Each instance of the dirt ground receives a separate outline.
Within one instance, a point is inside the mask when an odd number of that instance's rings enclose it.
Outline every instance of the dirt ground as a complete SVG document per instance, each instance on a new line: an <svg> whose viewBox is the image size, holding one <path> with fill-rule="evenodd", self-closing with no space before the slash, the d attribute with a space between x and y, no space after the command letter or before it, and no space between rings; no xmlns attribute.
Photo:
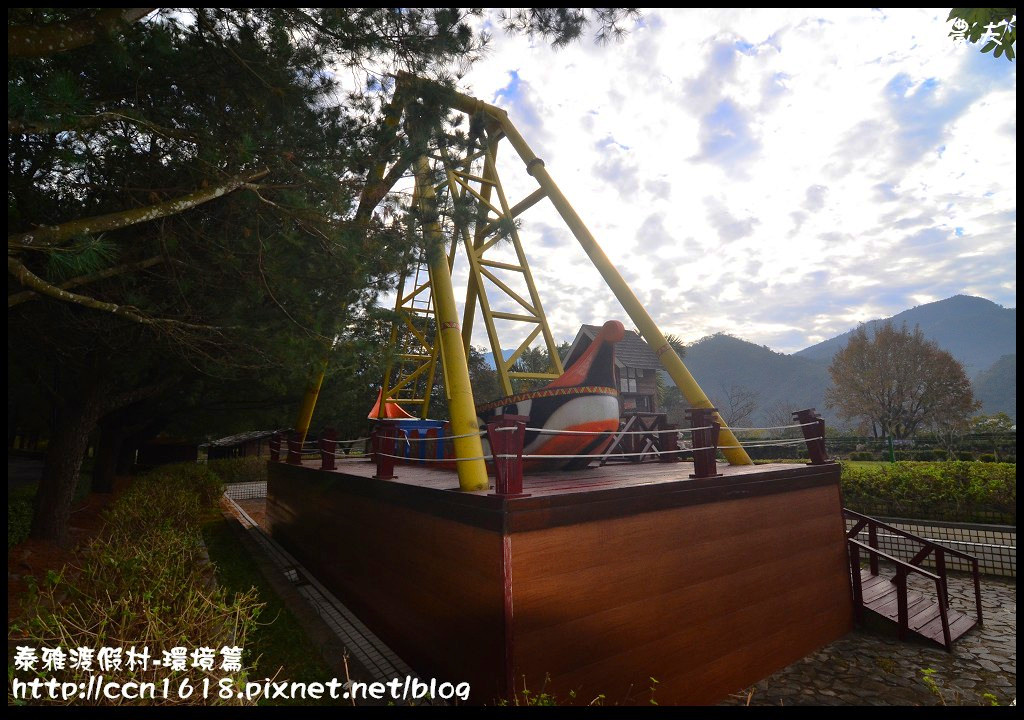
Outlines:
<svg viewBox="0 0 1024 720"><path fill-rule="evenodd" d="M266 502L265 498L258 498L254 499L235 500L234 502L245 511L245 513L265 531L269 532L266 515Z"/></svg>
<svg viewBox="0 0 1024 720"><path fill-rule="evenodd" d="M38 581L45 577L48 570L59 571L66 563L74 566L77 550L98 533L102 525L102 513L130 481L130 477L117 477L115 481L115 492L111 494L92 493L72 508L69 523L69 537L67 546L59 546L51 542L29 539L13 547L8 553L8 609L9 627L21 613L24 596L28 588L28 578L33 577Z"/></svg>

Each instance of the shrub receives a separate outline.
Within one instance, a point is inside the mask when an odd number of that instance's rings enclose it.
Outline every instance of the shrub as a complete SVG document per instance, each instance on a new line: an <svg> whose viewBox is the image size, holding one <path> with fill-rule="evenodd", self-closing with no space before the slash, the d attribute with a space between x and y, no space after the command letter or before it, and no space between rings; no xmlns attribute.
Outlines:
<svg viewBox="0 0 1024 720"><path fill-rule="evenodd" d="M948 451L941 449L935 449L932 452L935 461L945 461L948 459L949 455Z"/></svg>
<svg viewBox="0 0 1024 720"><path fill-rule="evenodd" d="M33 512L33 499L31 495L19 494L21 495L8 495L8 550L28 538Z"/></svg>
<svg viewBox="0 0 1024 720"><path fill-rule="evenodd" d="M34 500L37 489L37 482L8 491L8 546L9 550L29 537L34 509ZM74 503L81 500L89 493L91 485L91 472L82 471L73 498Z"/></svg>
<svg viewBox="0 0 1024 720"><path fill-rule="evenodd" d="M160 659L163 652L177 646L213 648L217 654L224 645L245 648L245 639L261 610L254 591L235 594L231 599L215 584L200 530L203 514L211 510L221 492L221 481L204 466L185 464L164 467L137 479L106 511L103 530L81 550L74 567L66 566L59 572L50 574L42 584L30 586L24 619L9 628L9 638L29 647L148 648L152 658ZM166 677L176 689L186 678L194 689L207 678L215 690L221 677L233 676L236 686L245 681L245 673L220 670L219 661L211 672L189 667L187 671L168 672L166 668L131 669L126 665L118 674L118 681L132 680L161 683ZM157 697L157 703L212 704L254 704L240 699L223 700L214 689L206 699L197 691L189 699ZM88 682L87 671L69 669L62 672L47 672L62 682ZM104 699L102 704L116 704L127 701Z"/></svg>
<svg viewBox="0 0 1024 720"><path fill-rule="evenodd" d="M267 480L267 457L242 457L238 458L217 459L208 461L207 466L214 473L226 484Z"/></svg>
<svg viewBox="0 0 1024 720"><path fill-rule="evenodd" d="M901 462L872 466L842 465L842 481L844 500L851 509L872 513L943 520L970 521L976 519L988 519L993 512L1014 523L1016 514L1016 469L1014 464L949 461L941 463Z"/></svg>
<svg viewBox="0 0 1024 720"><path fill-rule="evenodd" d="M985 453L980 455L978 459L982 462L987 462L989 463L996 462L996 455L989 453Z"/></svg>
<svg viewBox="0 0 1024 720"><path fill-rule="evenodd" d="M972 461L975 459L973 453L968 451L958 451L956 454L956 459L960 461Z"/></svg>

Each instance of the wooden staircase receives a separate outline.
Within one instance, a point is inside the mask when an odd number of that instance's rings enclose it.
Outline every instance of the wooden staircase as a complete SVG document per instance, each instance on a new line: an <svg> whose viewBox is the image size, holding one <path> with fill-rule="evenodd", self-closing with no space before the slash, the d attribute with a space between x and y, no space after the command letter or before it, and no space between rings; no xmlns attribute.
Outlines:
<svg viewBox="0 0 1024 720"><path fill-rule="evenodd" d="M847 537L855 610L859 623L866 609L897 625L900 639L913 634L937 643L951 652L953 643L974 627L982 625L979 566L977 558L899 529L870 517L843 508L844 518L854 519L854 525L847 533ZM946 556L955 556L971 563L975 592L976 618L950 608L945 560ZM879 549L878 539L880 529L891 536L897 536L921 547L908 562ZM934 595L908 588L908 577L915 573L934 585ZM894 567L891 575L880 572L880 558ZM921 565L930 557L934 557L934 572L924 569ZM868 555L868 568L861 568L861 554ZM867 544L855 538L866 530L868 537Z"/></svg>

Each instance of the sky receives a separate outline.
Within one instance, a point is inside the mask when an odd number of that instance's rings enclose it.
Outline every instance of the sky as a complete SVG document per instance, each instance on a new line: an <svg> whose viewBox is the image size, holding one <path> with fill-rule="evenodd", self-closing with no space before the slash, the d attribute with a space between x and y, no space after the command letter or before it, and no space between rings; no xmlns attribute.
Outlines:
<svg viewBox="0 0 1024 720"><path fill-rule="evenodd" d="M459 83L467 93L503 107L660 328L689 342L722 331L788 354L836 335L863 322L957 294L979 295L1007 307L1016 306L1016 63L952 42L944 10L701 10L647 9L623 41L599 47L588 39L555 51L542 38L511 37L494 27L491 50ZM522 216L521 236L556 340L571 340L581 324L628 318L553 208L546 201ZM511 205L537 187L504 142L498 164ZM454 270L458 300L466 278L464 259ZM487 344L478 321L473 344Z"/></svg>

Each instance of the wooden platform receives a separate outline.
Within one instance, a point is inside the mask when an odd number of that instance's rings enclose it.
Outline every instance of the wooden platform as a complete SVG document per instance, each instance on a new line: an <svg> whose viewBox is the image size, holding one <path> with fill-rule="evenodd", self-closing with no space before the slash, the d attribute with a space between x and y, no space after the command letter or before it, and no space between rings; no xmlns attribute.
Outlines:
<svg viewBox="0 0 1024 720"><path fill-rule="evenodd" d="M852 628L853 608L836 464L813 466L784 464L721 468L722 477L690 480L691 463L610 465L577 471L525 476L523 498L458 492L455 474L399 464L394 480L373 480L374 465L366 460L345 460L332 472L280 463L270 464L267 508L272 534L422 676L473 684L472 702L487 705L525 687L566 697L572 691L581 705L603 693L606 704L648 704L652 676L658 681L655 699L662 704L712 704L845 634Z"/></svg>
<svg viewBox="0 0 1024 720"><path fill-rule="evenodd" d="M908 630L914 634L945 647L944 638L938 599L910 589L907 597L908 619ZM881 572L877 575L872 575L869 569L860 569L864 607L891 622L898 625L898 601L896 585L892 581L892 576ZM976 625L976 619L947 607L951 643L954 642L970 630Z"/></svg>

